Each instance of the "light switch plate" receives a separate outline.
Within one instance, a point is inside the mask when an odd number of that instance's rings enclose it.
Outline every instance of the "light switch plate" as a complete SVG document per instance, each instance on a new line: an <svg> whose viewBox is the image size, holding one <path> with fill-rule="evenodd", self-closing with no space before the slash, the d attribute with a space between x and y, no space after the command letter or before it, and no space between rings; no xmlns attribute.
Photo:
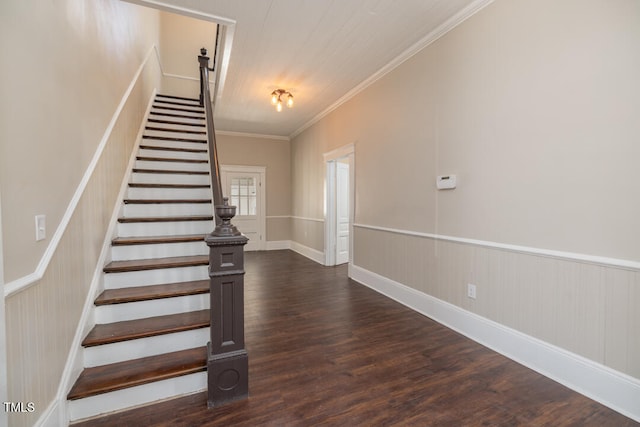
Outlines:
<svg viewBox="0 0 640 427"><path fill-rule="evenodd" d="M46 216L44 215L36 215L35 217L36 235L36 241L44 240L46 237Z"/></svg>

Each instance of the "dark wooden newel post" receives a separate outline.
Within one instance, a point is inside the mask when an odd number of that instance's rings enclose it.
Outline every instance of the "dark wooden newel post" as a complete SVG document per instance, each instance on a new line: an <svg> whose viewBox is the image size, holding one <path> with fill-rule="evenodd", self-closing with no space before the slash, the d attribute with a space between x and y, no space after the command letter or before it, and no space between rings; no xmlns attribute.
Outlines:
<svg viewBox="0 0 640 427"><path fill-rule="evenodd" d="M236 206L228 206L228 199L224 197L224 205L215 206L216 214L221 220L212 233L207 236L205 240L210 249L209 269L210 289L211 340L208 344L208 406L212 407L248 397L248 355L244 347L244 246L248 240L229 221L235 216Z"/></svg>

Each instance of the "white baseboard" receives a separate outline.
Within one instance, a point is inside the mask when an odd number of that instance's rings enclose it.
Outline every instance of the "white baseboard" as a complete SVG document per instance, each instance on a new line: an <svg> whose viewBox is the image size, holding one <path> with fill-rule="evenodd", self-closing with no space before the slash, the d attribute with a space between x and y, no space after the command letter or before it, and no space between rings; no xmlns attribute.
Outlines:
<svg viewBox="0 0 640 427"><path fill-rule="evenodd" d="M297 242L291 241L290 244L290 249L320 264L325 265L325 256L324 252L319 251L315 249L308 247Z"/></svg>
<svg viewBox="0 0 640 427"><path fill-rule="evenodd" d="M34 425L34 427L60 427L60 423L62 419L61 408L59 404L59 400L54 399L45 410L41 415Z"/></svg>
<svg viewBox="0 0 640 427"><path fill-rule="evenodd" d="M266 250L280 250L291 249L291 241L289 240L283 240L279 241L267 241L266 244Z"/></svg>
<svg viewBox="0 0 640 427"><path fill-rule="evenodd" d="M352 279L444 325L489 348L626 416L640 422L640 380L634 378L568 351L517 331L419 291L355 265L349 265L349 274Z"/></svg>

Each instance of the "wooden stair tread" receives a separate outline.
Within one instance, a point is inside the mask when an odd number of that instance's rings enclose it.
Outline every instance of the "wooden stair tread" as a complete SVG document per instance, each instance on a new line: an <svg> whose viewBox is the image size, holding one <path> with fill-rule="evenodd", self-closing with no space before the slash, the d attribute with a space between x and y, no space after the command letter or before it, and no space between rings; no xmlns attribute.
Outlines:
<svg viewBox="0 0 640 427"><path fill-rule="evenodd" d="M144 301L167 298L208 293L210 285L209 280L204 280L156 285L152 285L114 289L108 289L102 292L94 302L96 306Z"/></svg>
<svg viewBox="0 0 640 427"><path fill-rule="evenodd" d="M206 127L206 125L202 123L198 123L196 124L192 123L188 123L170 120L165 120L149 118L146 122L154 123L185 126L198 127Z"/></svg>
<svg viewBox="0 0 640 427"><path fill-rule="evenodd" d="M198 216L182 216L160 217L124 217L118 218L118 223L138 223L161 222L174 222L197 221L209 221L213 219L213 215L200 215Z"/></svg>
<svg viewBox="0 0 640 427"><path fill-rule="evenodd" d="M142 138L145 139L157 140L168 141L184 142L195 143L199 143L206 144L208 140L204 139L196 139L190 138L172 137L161 136L147 135L143 135Z"/></svg>
<svg viewBox="0 0 640 427"><path fill-rule="evenodd" d="M124 204L203 204L212 203L212 199L124 199Z"/></svg>
<svg viewBox="0 0 640 427"><path fill-rule="evenodd" d="M131 172L138 173L144 173L167 174L174 174L197 175L208 175L211 173L208 171L198 171L182 170L160 169L154 169L134 168Z"/></svg>
<svg viewBox="0 0 640 427"><path fill-rule="evenodd" d="M210 319L209 309L197 311L132 320L118 322L106 324L99 324L94 327L85 338L82 343L82 347L88 347L119 342L148 337L209 327Z"/></svg>
<svg viewBox="0 0 640 427"><path fill-rule="evenodd" d="M103 270L106 273L115 273L122 272L141 271L158 269L208 265L209 259L208 255L195 255L193 256L186 256L159 258L133 260L113 261L107 264Z"/></svg>
<svg viewBox="0 0 640 427"><path fill-rule="evenodd" d="M161 98L177 99L181 100L197 102L199 103L200 102L199 99L195 98L191 98L178 96L173 95L161 94L156 94L156 98L160 97Z"/></svg>
<svg viewBox="0 0 640 427"><path fill-rule="evenodd" d="M153 108L164 110L176 111L192 113L204 114L204 110L202 109L198 109L182 108L166 106L162 105L158 105L154 103L152 107ZM196 108L195 105L194 108Z"/></svg>
<svg viewBox="0 0 640 427"><path fill-rule="evenodd" d="M167 128L152 126L147 126L146 125L145 130L153 131L170 132L178 133L193 134L205 135L207 131L197 130L187 130L171 128Z"/></svg>
<svg viewBox="0 0 640 427"><path fill-rule="evenodd" d="M204 109L204 107L200 106L199 103L197 104L182 102L172 100L164 99L160 99L156 98L153 103L159 103L163 105L171 106L186 107L195 108L199 108Z"/></svg>
<svg viewBox="0 0 640 427"><path fill-rule="evenodd" d="M161 112L150 111L149 115L157 115L178 118L183 118L195 120L205 120L205 117L201 116L195 116L184 114L173 113Z"/></svg>
<svg viewBox="0 0 640 427"><path fill-rule="evenodd" d="M189 189L206 188L210 188L210 184L169 184L147 183L128 183L129 187L136 188L166 188Z"/></svg>
<svg viewBox="0 0 640 427"><path fill-rule="evenodd" d="M201 347L189 349L101 366L85 368L67 396L68 400L73 400L87 397L162 380L198 372L206 370L207 362L207 347Z"/></svg>
<svg viewBox="0 0 640 427"><path fill-rule="evenodd" d="M205 235L201 234L195 234L193 235L178 235L160 236L138 237L118 237L112 240L112 246L118 246L148 244L150 244L178 243L200 241L204 242Z"/></svg>
<svg viewBox="0 0 640 427"><path fill-rule="evenodd" d="M140 149L156 150L167 151L183 152L198 153L207 153L207 149L194 149L190 148L172 147L153 146L149 145L140 145Z"/></svg>
<svg viewBox="0 0 640 427"><path fill-rule="evenodd" d="M208 160L204 159L190 159L170 158L154 157L140 156L136 156L136 160L142 161L159 162L166 162L189 163L197 163L201 164L204 163L208 163Z"/></svg>

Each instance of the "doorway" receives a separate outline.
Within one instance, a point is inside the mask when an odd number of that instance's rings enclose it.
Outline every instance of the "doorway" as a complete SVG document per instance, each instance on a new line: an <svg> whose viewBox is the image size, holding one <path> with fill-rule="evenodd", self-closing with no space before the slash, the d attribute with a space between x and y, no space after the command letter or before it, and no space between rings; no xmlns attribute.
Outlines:
<svg viewBox="0 0 640 427"><path fill-rule="evenodd" d="M350 144L325 154L324 157L326 165L326 197L325 230L325 265L338 265L352 262L353 242L352 234L354 214L354 145Z"/></svg>
<svg viewBox="0 0 640 427"><path fill-rule="evenodd" d="M248 251L264 250L266 246L266 211L265 196L266 186L265 177L266 167L260 166L244 166L222 165L220 168L223 193L229 200L230 205L236 206L236 215L231 221L249 240L244 249Z"/></svg>

